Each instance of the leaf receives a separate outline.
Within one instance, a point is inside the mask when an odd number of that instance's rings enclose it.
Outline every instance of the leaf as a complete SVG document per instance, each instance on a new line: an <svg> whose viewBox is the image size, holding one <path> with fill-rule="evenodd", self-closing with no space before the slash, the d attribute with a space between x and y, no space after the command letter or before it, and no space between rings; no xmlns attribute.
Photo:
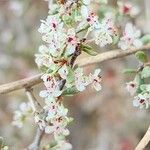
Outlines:
<svg viewBox="0 0 150 150"><path fill-rule="evenodd" d="M148 34L144 35L141 39L142 43L145 44L146 44L150 43L150 34Z"/></svg>
<svg viewBox="0 0 150 150"><path fill-rule="evenodd" d="M132 74L138 72L134 69L124 69L123 72L125 74Z"/></svg>
<svg viewBox="0 0 150 150"><path fill-rule="evenodd" d="M118 43L119 39L119 36L117 35L115 36L114 34L113 39L113 43L114 45Z"/></svg>
<svg viewBox="0 0 150 150"><path fill-rule="evenodd" d="M77 94L79 91L74 87L70 87L72 88L68 88L63 91L62 95L68 96L72 96L73 94Z"/></svg>
<svg viewBox="0 0 150 150"><path fill-rule="evenodd" d="M148 66L144 67L144 68L141 73L141 77L143 78L147 78L150 77L150 67Z"/></svg>
<svg viewBox="0 0 150 150"><path fill-rule="evenodd" d="M142 84L140 87L141 90L144 91L149 91L150 89L150 84Z"/></svg>
<svg viewBox="0 0 150 150"><path fill-rule="evenodd" d="M147 55L142 51L138 51L138 53L137 51L135 55L138 60L144 63L147 62Z"/></svg>
<svg viewBox="0 0 150 150"><path fill-rule="evenodd" d="M50 148L54 148L57 144L57 142L56 141L52 141L49 145Z"/></svg>
<svg viewBox="0 0 150 150"><path fill-rule="evenodd" d="M70 67L66 67L68 68L68 72L67 79L66 78L67 83L70 83L74 81L74 70Z"/></svg>
<svg viewBox="0 0 150 150"><path fill-rule="evenodd" d="M141 93L140 85L144 84L144 79L141 78L141 74L137 74L135 77L134 81L135 81L138 86L136 93L137 91L137 93Z"/></svg>
<svg viewBox="0 0 150 150"><path fill-rule="evenodd" d="M87 45L81 45L81 50L92 56L96 56L98 53L92 49L93 48Z"/></svg>
<svg viewBox="0 0 150 150"><path fill-rule="evenodd" d="M74 21L71 16L67 15L63 15L62 18L63 22L69 27L71 27L73 25Z"/></svg>

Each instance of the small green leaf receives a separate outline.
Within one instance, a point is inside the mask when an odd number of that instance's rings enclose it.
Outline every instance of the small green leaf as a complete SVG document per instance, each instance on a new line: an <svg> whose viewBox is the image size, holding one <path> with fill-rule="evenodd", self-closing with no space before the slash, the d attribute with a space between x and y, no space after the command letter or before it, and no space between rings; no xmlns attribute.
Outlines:
<svg viewBox="0 0 150 150"><path fill-rule="evenodd" d="M125 74L132 74L138 72L134 69L124 69L123 72Z"/></svg>
<svg viewBox="0 0 150 150"><path fill-rule="evenodd" d="M141 78L141 74L137 74L135 77L134 81L135 81L138 86L136 93L137 91L137 93L141 93L140 85L144 84L144 79Z"/></svg>
<svg viewBox="0 0 150 150"><path fill-rule="evenodd" d="M67 15L63 15L62 18L63 22L69 27L71 27L73 25L74 21L71 16Z"/></svg>
<svg viewBox="0 0 150 150"><path fill-rule="evenodd" d="M138 53L137 51L135 55L138 60L144 63L147 62L147 55L142 51L138 51Z"/></svg>
<svg viewBox="0 0 150 150"><path fill-rule="evenodd" d="M149 91L150 89L150 84L142 84L140 87L141 90L144 91Z"/></svg>
<svg viewBox="0 0 150 150"><path fill-rule="evenodd" d="M76 9L72 12L72 16L75 21L80 21L81 20L81 16L78 10Z"/></svg>
<svg viewBox="0 0 150 150"><path fill-rule="evenodd" d="M57 144L57 142L56 141L52 141L49 145L49 148L52 148L56 146Z"/></svg>
<svg viewBox="0 0 150 150"><path fill-rule="evenodd" d="M147 78L150 77L150 67L148 66L144 67L144 68L141 73L141 77L143 78Z"/></svg>
<svg viewBox="0 0 150 150"><path fill-rule="evenodd" d="M81 45L81 50L92 56L96 56L98 53L92 49L93 48L87 45Z"/></svg>
<svg viewBox="0 0 150 150"><path fill-rule="evenodd" d="M146 44L150 43L150 34L148 34L144 35L141 39L142 43L145 44Z"/></svg>
<svg viewBox="0 0 150 150"><path fill-rule="evenodd" d="M118 43L119 39L119 36L117 35L115 36L113 36L113 43L111 44L115 44L114 45Z"/></svg>
<svg viewBox="0 0 150 150"><path fill-rule="evenodd" d="M68 71L67 80L66 78L67 83L70 83L74 81L74 72L72 68L68 66L67 69L68 67Z"/></svg>
<svg viewBox="0 0 150 150"><path fill-rule="evenodd" d="M68 96L72 96L73 94L77 94L79 91L74 87L70 87L72 88L68 88L63 91L62 95Z"/></svg>
<svg viewBox="0 0 150 150"><path fill-rule="evenodd" d="M82 32L86 30L91 26L87 25L87 23L86 23L82 25L82 28L78 28L76 31L76 33L78 33Z"/></svg>

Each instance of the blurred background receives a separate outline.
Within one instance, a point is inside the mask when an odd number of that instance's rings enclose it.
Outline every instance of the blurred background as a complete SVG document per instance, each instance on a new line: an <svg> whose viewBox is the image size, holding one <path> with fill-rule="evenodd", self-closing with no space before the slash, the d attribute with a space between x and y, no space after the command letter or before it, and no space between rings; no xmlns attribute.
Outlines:
<svg viewBox="0 0 150 150"><path fill-rule="evenodd" d="M128 94L125 88L125 83L133 79L133 76L127 77L122 73L123 69L128 67L135 68L139 62L132 56L124 58L110 61L86 67L85 68L85 72L90 72L99 67L102 69L102 75L103 81L102 83L103 89L98 93L88 89L84 92L73 97L66 98L65 101L66 105L69 109L69 115L76 120L69 126L71 133L69 137L70 142L73 144L74 150L133 150L136 145L142 137L150 124L149 114L150 110L142 110L132 107L132 99ZM48 10L47 3L43 0L0 0L0 84L6 83L35 75L40 72L37 67L34 61L34 55L38 50L38 46L42 43L40 34L37 31L40 24L40 19L46 18ZM35 134L35 125L32 116L28 120L22 128L19 128L12 126L13 112L18 108L20 103L28 101L23 89L6 95L0 95L0 136L3 136L7 144L10 148L10 150L22 150L30 144ZM135 0L134 2L141 10L138 16L134 21L138 27L142 30L143 33L150 33L150 0ZM37 96L41 88L42 90L42 85L38 85L34 87L34 92L39 101L43 101ZM46 135L43 140L42 145L51 141L51 137ZM108 0L110 5L116 6L116 0ZM150 150L150 145L148 145L146 150ZM106 50L98 50L101 52Z"/></svg>

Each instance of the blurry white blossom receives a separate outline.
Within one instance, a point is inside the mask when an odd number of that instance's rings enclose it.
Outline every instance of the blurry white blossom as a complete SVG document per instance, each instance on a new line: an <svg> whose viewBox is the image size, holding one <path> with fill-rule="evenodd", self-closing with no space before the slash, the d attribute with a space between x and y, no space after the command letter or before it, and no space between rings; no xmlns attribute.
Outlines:
<svg viewBox="0 0 150 150"><path fill-rule="evenodd" d="M122 50L125 50L132 47L140 48L143 44L141 40L139 39L141 35L140 29L139 31L135 26L134 27L132 23L127 23L125 27L125 31L123 32L123 36L121 37L119 42L118 45Z"/></svg>
<svg viewBox="0 0 150 150"><path fill-rule="evenodd" d="M31 114L32 113L32 109L30 105L30 103L24 103L24 102L20 104L19 109L20 110L16 110L14 113L13 120L12 124L15 126L19 127L20 129L22 127L24 123L28 118Z"/></svg>
<svg viewBox="0 0 150 150"><path fill-rule="evenodd" d="M10 1L9 4L10 9L11 9L16 16L20 17L22 15L23 11L23 5L21 1L17 0L12 0L14 1Z"/></svg>
<svg viewBox="0 0 150 150"><path fill-rule="evenodd" d="M121 14L130 15L132 17L134 17L139 14L140 11L138 7L134 4L133 4L129 1L124 2L120 1L118 1L119 11Z"/></svg>

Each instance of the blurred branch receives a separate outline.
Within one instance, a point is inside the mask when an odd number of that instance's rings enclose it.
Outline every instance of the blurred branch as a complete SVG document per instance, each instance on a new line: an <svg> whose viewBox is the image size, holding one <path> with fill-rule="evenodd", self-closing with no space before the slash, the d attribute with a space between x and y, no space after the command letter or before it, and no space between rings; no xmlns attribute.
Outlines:
<svg viewBox="0 0 150 150"><path fill-rule="evenodd" d="M136 150L144 150L144 149L148 144L150 140L150 125L144 136L139 143L135 149Z"/></svg>
<svg viewBox="0 0 150 150"><path fill-rule="evenodd" d="M28 147L28 150L38 150L43 136L44 134L44 130L40 130L38 126L36 133L33 143Z"/></svg>
<svg viewBox="0 0 150 150"><path fill-rule="evenodd" d="M43 110L41 105L39 103L35 97L33 93L33 90L29 88L26 88L26 94L28 98L34 113L39 113ZM43 136L44 134L44 130L40 130L40 129L38 126L36 134L32 143L28 148L28 150L38 150Z"/></svg>
<svg viewBox="0 0 150 150"><path fill-rule="evenodd" d="M95 56L91 56L86 58L83 58L77 61L77 64L79 64L79 66L85 66L90 65L96 63L98 63L109 60L114 59L125 57L125 56L133 54L138 51L143 50L150 50L150 44L148 44L138 49L134 48L127 50L124 51L119 49L113 50L99 54ZM42 82L41 78L40 78L42 74L40 74L29 78L27 78L13 82L6 84L0 86L0 94L3 94L11 92L17 90L25 88L29 88Z"/></svg>
<svg viewBox="0 0 150 150"><path fill-rule="evenodd" d="M26 94L30 103L31 106L34 113L36 112L40 113L41 112L43 108L42 107L35 97L33 93L33 90L29 88L26 88Z"/></svg>

